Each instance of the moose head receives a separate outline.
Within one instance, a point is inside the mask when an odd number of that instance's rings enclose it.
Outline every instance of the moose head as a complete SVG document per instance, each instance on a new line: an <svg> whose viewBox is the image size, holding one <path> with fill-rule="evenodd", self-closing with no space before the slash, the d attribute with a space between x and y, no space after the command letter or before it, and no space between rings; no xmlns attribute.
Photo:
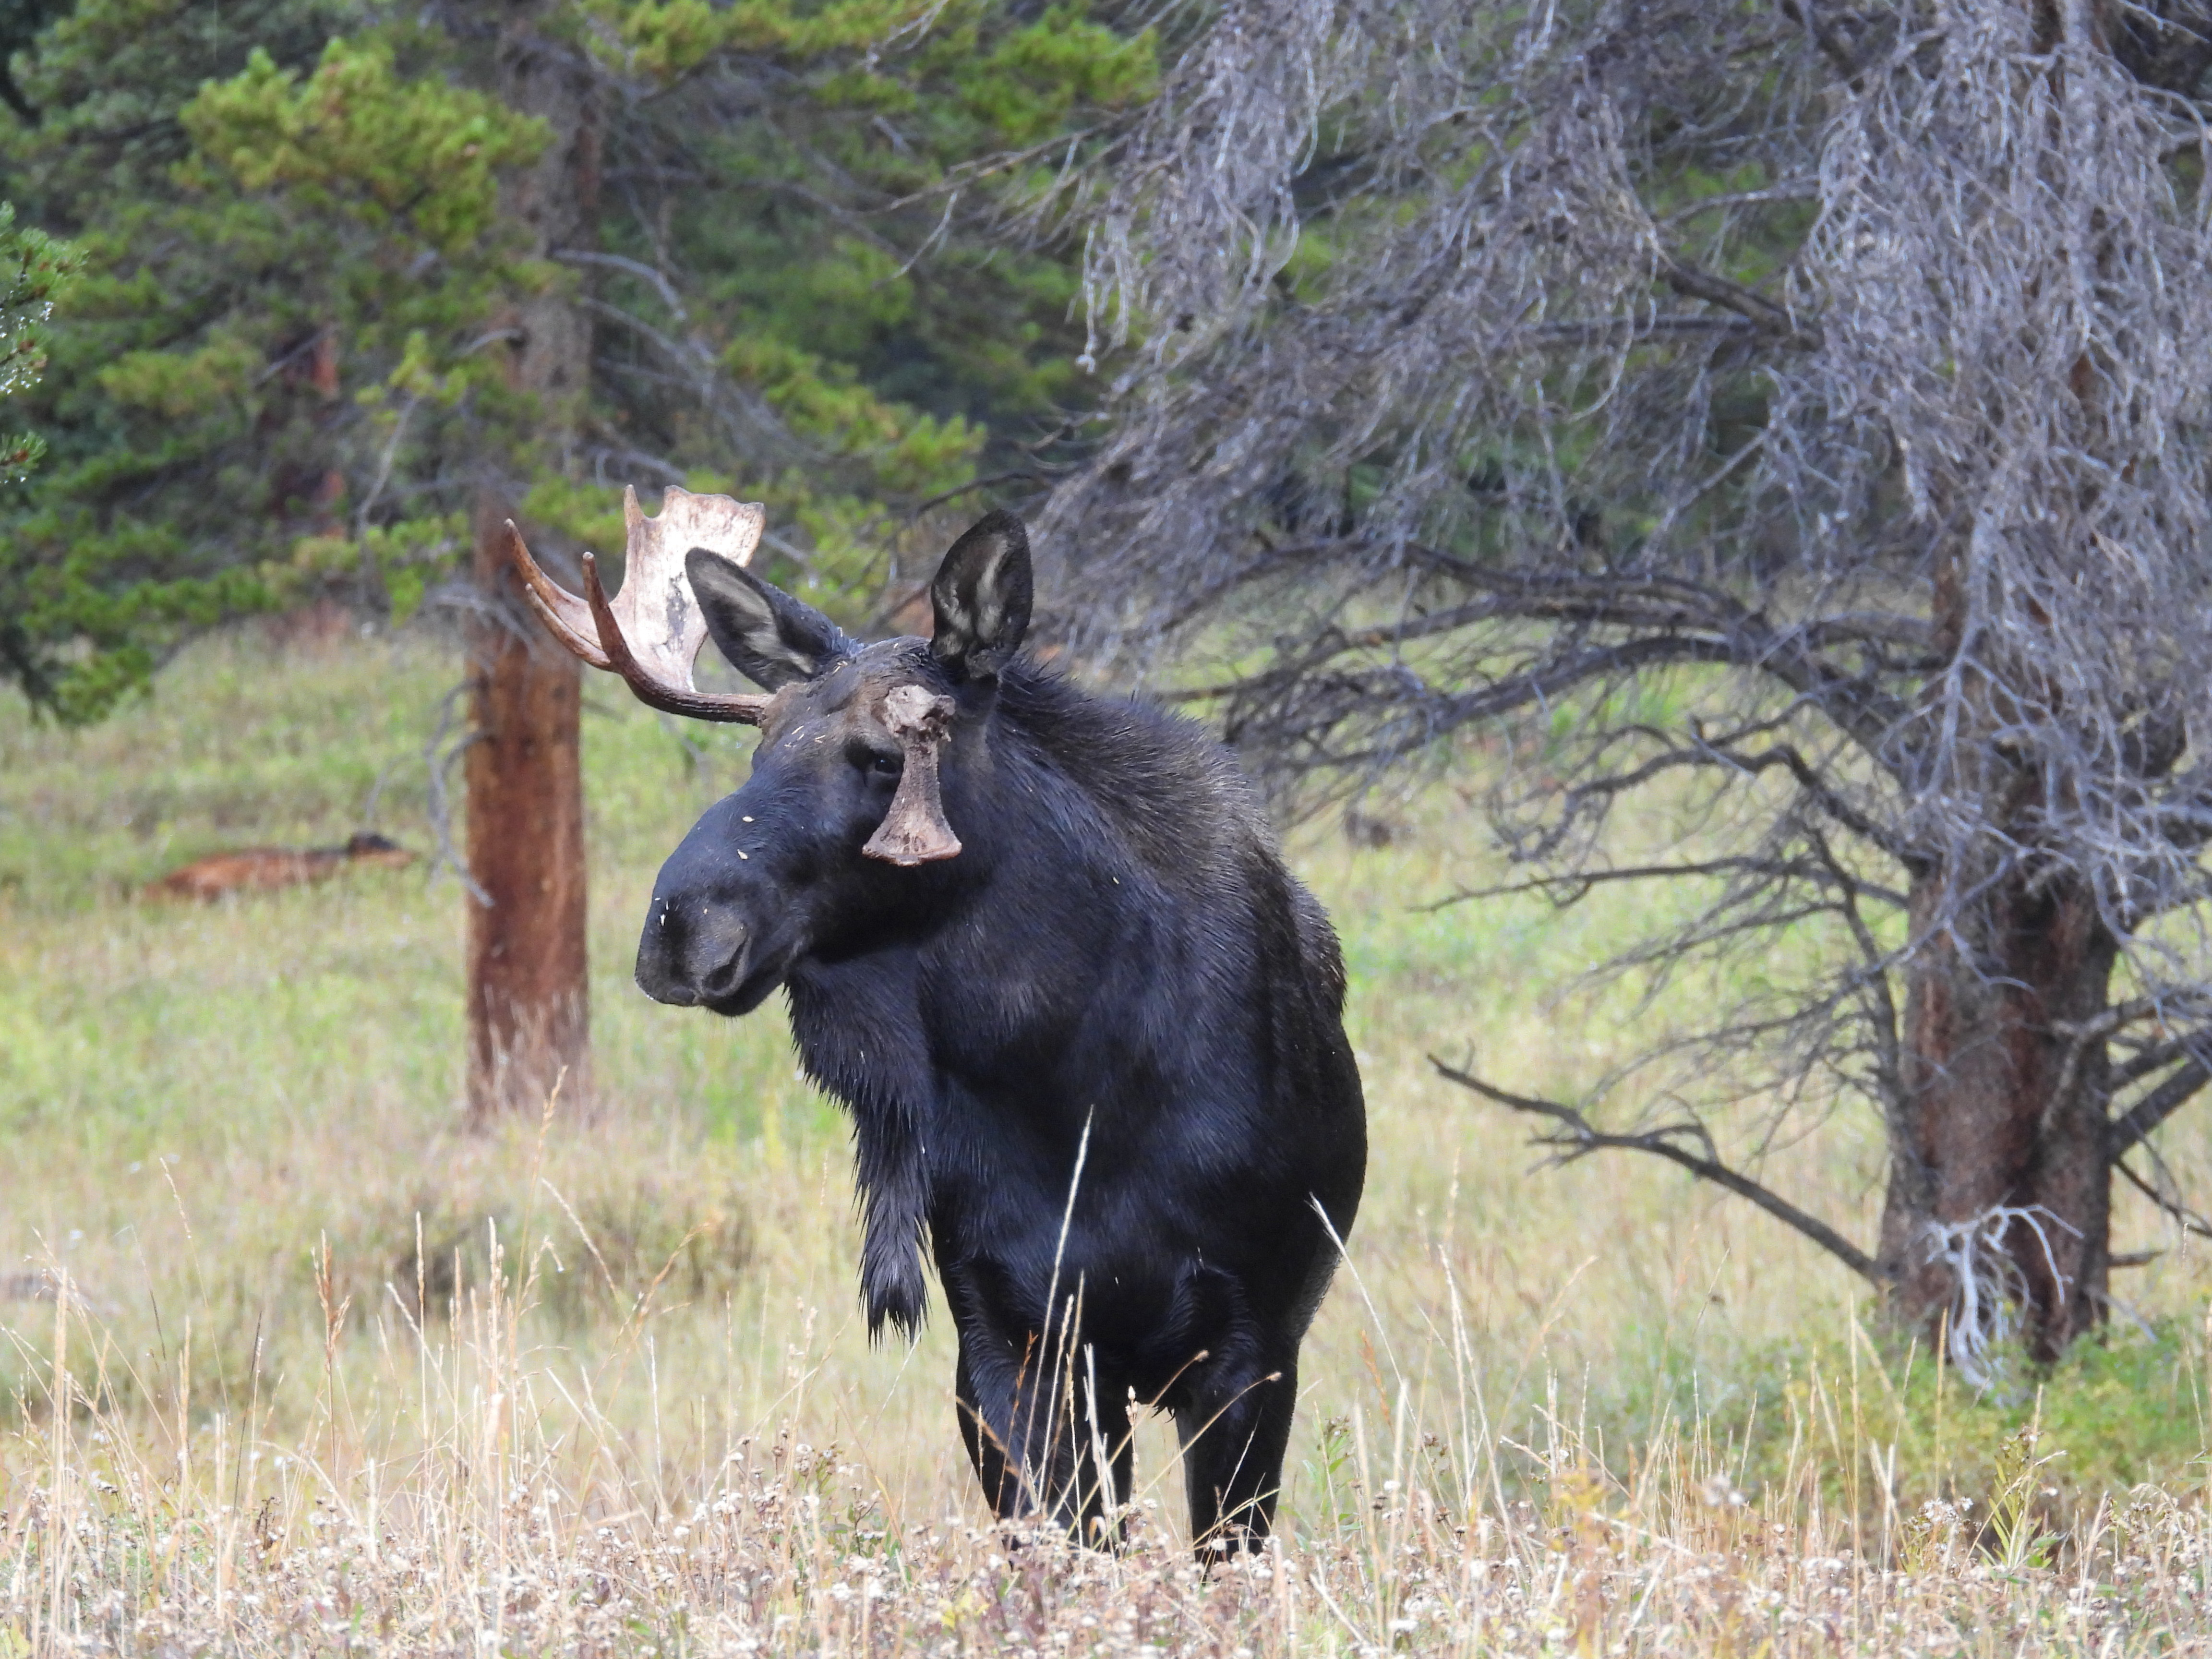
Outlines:
<svg viewBox="0 0 2212 1659"><path fill-rule="evenodd" d="M646 704L681 716L761 727L750 780L708 811L661 869L637 955L636 981L655 1000L735 1016L757 1006L803 955L859 949L913 921L929 895L953 878L923 867L959 862L964 846L945 811L946 768L979 765L1000 672L1015 654L1030 618L1032 580L1025 531L1013 514L994 511L953 543L931 586L933 637L856 643L822 614L746 568L763 528L761 507L670 489L659 515L647 518L626 490L627 561L622 592L610 599L586 552L581 600L547 578L509 522L508 552L533 607L556 638L587 663L618 673ZM707 637L764 696L700 692L691 678L696 653Z"/></svg>

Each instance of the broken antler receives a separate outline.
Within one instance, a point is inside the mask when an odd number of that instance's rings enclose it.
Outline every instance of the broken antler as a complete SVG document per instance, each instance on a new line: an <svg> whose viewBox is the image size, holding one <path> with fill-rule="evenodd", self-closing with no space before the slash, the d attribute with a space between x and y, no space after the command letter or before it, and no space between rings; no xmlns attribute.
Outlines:
<svg viewBox="0 0 2212 1659"><path fill-rule="evenodd" d="M862 849L866 855L906 867L955 857L963 847L944 817L939 776L939 749L947 735L955 707L953 700L910 683L896 686L884 695L881 708L882 722L901 743L905 762L893 799L879 828Z"/></svg>
<svg viewBox="0 0 2212 1659"><path fill-rule="evenodd" d="M762 506L670 488L658 515L644 515L634 489L625 489L626 570L621 592L611 599L603 592L592 553L583 555L585 596L580 599L553 581L534 561L512 520L507 526L508 554L533 609L556 638L584 662L619 674L642 702L671 714L713 721L758 724L769 699L763 696L702 694L693 684L692 665L707 634L705 623L684 569L684 557L693 548L703 548L742 565L748 562L761 537L765 515Z"/></svg>

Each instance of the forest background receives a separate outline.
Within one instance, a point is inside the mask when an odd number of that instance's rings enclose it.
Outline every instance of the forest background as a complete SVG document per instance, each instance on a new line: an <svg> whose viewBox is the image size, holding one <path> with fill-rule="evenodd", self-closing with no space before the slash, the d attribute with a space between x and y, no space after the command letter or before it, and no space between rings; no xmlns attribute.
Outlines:
<svg viewBox="0 0 2212 1659"><path fill-rule="evenodd" d="M468 946L471 1110L528 1109L564 1072L581 1088L589 1055L577 667L547 655L505 568L508 519L571 580L580 550L622 546L621 486L743 492L772 515L770 573L855 623L901 583L900 553L926 507L975 503L986 479L1035 481L1075 383L1071 262L997 238L1006 185L1152 87L1153 35L1094 22L1083 7L653 3L458 7L403 13L320 5L77 8L46 22L25 56L7 184L28 222L70 239L85 262L27 412L49 452L35 486L7 512L0 585L0 670L57 718L80 722L107 714L179 643L225 617L325 600L392 625L428 606L464 636L460 757L471 922Z"/></svg>
<svg viewBox="0 0 2212 1659"><path fill-rule="evenodd" d="M22 694L0 729L1 1108L9 1133L5 1642L281 1645L309 1628L362 1644L904 1648L1139 1641L1282 1649L1701 1638L1919 1644L1985 1630L2101 1652L2197 1629L2207 1364L2199 1246L2154 1205L2121 1194L2113 1245L2141 1267L2119 1316L2055 1366L1970 1388L1802 1241L1653 1159L1529 1177L1522 1127L1437 1079L1427 1054L1508 1054L1546 1097L1580 1101L1659 1035L1691 1029L1714 983L1574 982L1674 907L1601 899L1556 911L1542 895L1425 909L1510 873L1468 823L1491 766L1541 781L1545 720L1455 750L1462 770L1306 831L1296 853L1346 930L1380 1156L1352 1266L1317 1334L1282 1569L1208 1588L1153 1517L1126 1565L1011 1558L979 1527L945 1402L942 1328L915 1352L869 1351L849 1310L842 1128L794 1080L774 1023L670 1024L626 1001L620 968L654 860L742 761L718 742L576 694L597 1008L592 1117L527 1111L465 1135L460 887L404 875L179 916L130 900L163 862L240 839L332 838L374 819L427 848L472 823L444 803L495 593L479 560L488 514L512 513L550 562L621 544L621 486L724 490L769 505L769 574L854 626L882 624L960 523L1091 459L1089 418L1126 365L1085 328L1081 248L1029 235L1018 211L1158 91L1188 16L1111 5L695 4L264 8L95 2L13 10L2 196L83 260L45 337L45 378L9 406L47 450L0 524L0 665ZM1843 1226L1871 1226L1884 1152L1850 1120L1818 1141L1723 1144ZM1663 795L1614 851L1698 851L1711 815ZM1787 929L1765 961L1723 970L1723 991L1755 990L1808 944ZM2181 1122L2162 1148L2185 1190L2212 1162ZM1680 686L1632 705L1648 723L1691 706ZM1320 237L1283 292L1327 264Z"/></svg>
<svg viewBox="0 0 2212 1659"><path fill-rule="evenodd" d="M9 520L5 665L28 694L69 719L93 718L137 688L173 643L221 617L339 594L362 612L403 623L466 562L471 494L495 473L528 527L557 552L622 543L609 486L744 489L778 526L769 573L817 600L848 606L896 584L895 527L923 503L993 472L1018 471L1082 400L1069 261L989 239L997 181L1152 88L1152 35L1119 35L1079 5L662 5L380 9L289 0L258 8L83 4L47 21L21 58L3 186L25 222L74 241L86 258L42 386L17 404L52 450L37 493ZM592 347L574 380L555 388L516 385L521 319L548 295L580 313ZM562 149L576 202L550 245L535 204L499 186ZM567 128L511 104L518 56L561 65Z"/></svg>

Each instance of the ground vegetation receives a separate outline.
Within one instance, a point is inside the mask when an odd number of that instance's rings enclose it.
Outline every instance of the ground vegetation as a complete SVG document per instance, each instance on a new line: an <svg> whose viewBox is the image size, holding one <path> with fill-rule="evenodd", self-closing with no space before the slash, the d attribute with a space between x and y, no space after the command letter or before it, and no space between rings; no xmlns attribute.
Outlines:
<svg viewBox="0 0 2212 1659"><path fill-rule="evenodd" d="M1171 1424L1139 1418L1133 1550L1114 1559L1005 1547L957 1441L951 1322L933 1305L914 1347L868 1340L845 1121L799 1078L775 1012L731 1023L653 1006L627 988L629 951L665 850L743 769L743 744L678 736L625 698L587 712L584 753L601 1121L535 1115L466 1133L450 1109L465 1062L457 919L417 867L194 906L140 902L141 883L210 846L340 840L379 779L393 839L420 846L429 814L421 734L451 681L447 645L290 625L273 645L258 626L194 646L136 719L68 732L0 700L0 1644L112 1651L848 1651L1177 1649L1211 1652L1631 1650L2167 1653L2203 1640L2204 1255L2139 1195L2120 1195L2115 1247L2166 1251L2128 1287L2132 1322L2090 1336L2033 1389L1978 1393L1926 1346L1888 1345L1846 1269L1729 1196L1656 1159L1593 1159L1533 1183L1514 1120L1469 1110L1424 1055L1446 1026L1517 1062L1530 1091L1571 1099L1701 999L1544 994L1559 963L1607 956L1668 898L1607 889L1563 911L1534 896L1431 909L1470 875L1450 790L1399 809L1395 840L1376 848L1319 825L1293 838L1291 860L1341 924L1375 1142L1369 1200L1305 1349L1278 1547L1252 1571L1197 1578L1187 1548ZM1772 1155L1766 1172L1855 1229L1878 1216L1879 1133L1848 1124ZM2212 1179L2204 1122L2184 1116L2166 1133L2182 1180ZM1697 842L1696 818L1654 797L1643 853Z"/></svg>

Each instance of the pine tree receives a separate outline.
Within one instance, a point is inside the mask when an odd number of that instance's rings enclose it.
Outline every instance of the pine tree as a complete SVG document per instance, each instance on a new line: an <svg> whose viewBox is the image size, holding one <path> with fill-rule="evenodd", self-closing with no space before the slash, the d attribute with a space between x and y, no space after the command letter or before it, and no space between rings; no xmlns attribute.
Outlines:
<svg viewBox="0 0 2212 1659"><path fill-rule="evenodd" d="M478 726L471 750L472 1102L479 1110L540 1101L556 1072L584 1062L582 886L574 671L539 657L491 551L489 532L512 514L545 556L619 546L619 484L678 484L765 498L778 525L778 576L836 608L859 605L895 574L902 522L944 496L973 497L978 477L1035 471L1023 443L1050 442L1076 390L1066 264L987 244L1004 183L1063 153L1152 89L1154 44L1062 3L1024 20L1003 3L951 3L547 0L523 8L453 4L404 18L332 0L267 0L257 9L91 0L41 36L25 85L45 118L9 142L10 183L87 248L88 276L56 338L56 373L38 412L53 434L55 465L35 496L8 514L0 606L23 618L19 684L67 719L105 714L182 641L223 617L330 592L400 619L428 599L465 595Z"/></svg>
<svg viewBox="0 0 2212 1659"><path fill-rule="evenodd" d="M45 368L48 323L54 300L76 272L75 253L37 230L16 226L13 205L0 202L0 398L34 387ZM45 453L45 441L34 433L0 434L0 488L20 488ZM0 672L26 677L33 672L32 659L16 619L0 611Z"/></svg>

